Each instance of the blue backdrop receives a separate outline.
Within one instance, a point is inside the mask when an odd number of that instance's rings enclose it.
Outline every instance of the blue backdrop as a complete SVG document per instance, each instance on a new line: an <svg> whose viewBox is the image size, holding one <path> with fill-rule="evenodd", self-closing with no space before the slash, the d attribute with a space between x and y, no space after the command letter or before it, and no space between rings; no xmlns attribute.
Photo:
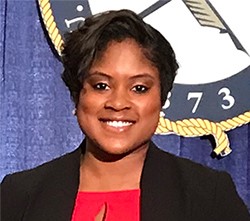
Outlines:
<svg viewBox="0 0 250 221"><path fill-rule="evenodd" d="M0 154L0 180L7 174L33 167L70 151L77 147L83 137L79 129L75 118L72 114L73 105L70 99L69 94L64 85L60 77L62 70L62 66L52 52L45 37L38 14L37 6L35 1L28 1L0 0L0 77L1 81L0 102L0 145L1 149ZM177 155L182 156L216 169L228 171L232 176L238 191L250 210L250 125L248 124L228 132L228 134L233 152L228 156L222 159L214 159L210 157L212 147L210 137L194 138L184 138L173 135L163 136L155 136L154 140L160 148L173 153Z"/></svg>

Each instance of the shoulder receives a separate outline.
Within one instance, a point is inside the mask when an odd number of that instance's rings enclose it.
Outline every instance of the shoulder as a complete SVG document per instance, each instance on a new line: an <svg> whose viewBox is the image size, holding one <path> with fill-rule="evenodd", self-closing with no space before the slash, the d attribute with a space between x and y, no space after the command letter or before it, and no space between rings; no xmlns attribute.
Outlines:
<svg viewBox="0 0 250 221"><path fill-rule="evenodd" d="M23 185L26 189L37 182L39 182L39 179L43 179L50 175L50 174L62 169L63 168L69 163L73 162L76 157L77 159L80 154L79 153L79 148L69 153L67 153L48 162L42 164L34 168L22 171L7 175L3 180L1 184L1 189L3 189L7 182L9 186L11 182L13 184L16 182Z"/></svg>
<svg viewBox="0 0 250 221"><path fill-rule="evenodd" d="M42 186L46 183L57 178L61 178L59 177L63 175L63 173L71 173L67 170L72 170L78 166L78 161L80 161L80 147L72 152L66 154L36 167L31 169L11 174L5 176L1 184L1 198L2 202L6 203L14 197L17 199L26 198L29 192L33 189L38 188Z"/></svg>
<svg viewBox="0 0 250 221"><path fill-rule="evenodd" d="M193 161L189 159L178 156L172 154L162 150L156 146L154 146L152 151L155 159L154 161L158 161L161 166L162 164L163 170L164 168L165 170L164 165L168 165L173 168L171 169L173 170L179 174L184 178L188 179L193 180L192 177L196 178L195 179L195 180L206 179L213 180L218 178L218 176L223 176L228 173L216 170L215 170L199 163Z"/></svg>
<svg viewBox="0 0 250 221"><path fill-rule="evenodd" d="M186 193L201 199L205 199L215 194L218 183L223 182L223 180L231 180L229 175L225 172L221 172L200 164L192 161L188 159L177 156L164 151L153 145L149 150L148 158L147 167L149 170L156 171L161 176L159 179L167 184L169 182L169 178L174 179L179 186L186 191ZM151 173L154 174L154 172Z"/></svg>
<svg viewBox="0 0 250 221"><path fill-rule="evenodd" d="M164 150L159 150L160 159L162 163L168 165L170 161L173 169L181 179L183 184L190 190L192 190L196 193L204 194L205 195L214 194L217 187L222 184L225 185L233 183L231 176L227 172L223 171L216 170L209 167L193 161L189 159L177 156L163 151Z"/></svg>
<svg viewBox="0 0 250 221"><path fill-rule="evenodd" d="M52 190L57 188L60 183L66 183L65 180L67 181L71 177L77 176L77 170L78 164L80 160L80 152L79 148L74 151L66 154L51 161L43 164L35 168L20 172L8 175L4 178L1 184L1 209L2 213L1 215L3 220L21 220L23 214L26 209L30 204L31 198L38 197L42 191L46 195L44 191ZM72 175L72 170L74 172Z"/></svg>
<svg viewBox="0 0 250 221"><path fill-rule="evenodd" d="M227 172L215 170L213 169L185 158L179 157L163 151L164 150L156 150L158 156L159 164L164 165L170 165L172 169L180 181L182 187L185 191L186 197L192 206L192 211L196 211L195 214L202 210L204 214L206 212L208 213L206 214L213 213L215 217L218 217L218 220L250 220L249 214L246 206L238 194L235 186L231 177Z"/></svg>

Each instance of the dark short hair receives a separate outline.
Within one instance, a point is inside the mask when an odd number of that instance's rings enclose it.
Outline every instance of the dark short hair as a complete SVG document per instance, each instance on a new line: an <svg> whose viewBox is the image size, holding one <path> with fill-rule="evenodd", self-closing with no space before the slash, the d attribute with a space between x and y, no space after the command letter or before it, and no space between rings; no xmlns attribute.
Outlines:
<svg viewBox="0 0 250 221"><path fill-rule="evenodd" d="M91 67L94 61L96 61L100 58L111 41L116 41L120 42L126 39L130 38L136 41L149 61L158 69L161 87L161 103L163 107L167 97L168 92L172 89L173 83L178 67L174 52L169 42L165 39L161 33L148 24L144 22L142 18L132 11L123 9L118 11L109 11L88 17L76 30L65 35L64 43L62 53L62 61L64 68L62 78L69 90L75 105L78 105L79 95L83 86L83 82Z"/></svg>

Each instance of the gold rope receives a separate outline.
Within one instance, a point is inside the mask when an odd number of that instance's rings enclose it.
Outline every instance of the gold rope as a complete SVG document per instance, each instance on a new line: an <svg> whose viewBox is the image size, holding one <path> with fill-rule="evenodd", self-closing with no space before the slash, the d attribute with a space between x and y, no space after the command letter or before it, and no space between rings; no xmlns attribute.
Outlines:
<svg viewBox="0 0 250 221"><path fill-rule="evenodd" d="M200 136L212 134L214 136L216 143L216 147L214 151L216 155L228 155L231 151L228 138L225 132L234 128L250 122L250 111L249 111L231 119L227 119L227 120L216 123L205 119L196 118L186 119L179 121L174 122L162 117L160 117L158 126L155 133L158 134L163 134L174 133L178 135L189 137L196 136Z"/></svg>
<svg viewBox="0 0 250 221"><path fill-rule="evenodd" d="M54 17L52 13L51 5L49 0L38 0L40 8L41 14L43 18L44 23L49 34L49 36L56 49L59 54L60 56L63 42L63 40L58 28L57 29L56 23Z"/></svg>

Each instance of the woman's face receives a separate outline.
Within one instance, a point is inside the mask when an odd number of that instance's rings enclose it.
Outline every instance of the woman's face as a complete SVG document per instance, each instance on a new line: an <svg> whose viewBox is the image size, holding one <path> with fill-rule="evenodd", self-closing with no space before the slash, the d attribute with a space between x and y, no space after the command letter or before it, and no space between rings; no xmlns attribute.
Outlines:
<svg viewBox="0 0 250 221"><path fill-rule="evenodd" d="M158 71L144 55L136 42L130 39L127 39L121 42L111 42L100 59L93 64L87 77L83 84L83 88L81 91L77 108L77 116L79 124L87 139L87 147L96 150L100 149L106 153L116 155L130 153L141 148L146 147L158 124L160 109L161 109L160 96L160 83Z"/></svg>

